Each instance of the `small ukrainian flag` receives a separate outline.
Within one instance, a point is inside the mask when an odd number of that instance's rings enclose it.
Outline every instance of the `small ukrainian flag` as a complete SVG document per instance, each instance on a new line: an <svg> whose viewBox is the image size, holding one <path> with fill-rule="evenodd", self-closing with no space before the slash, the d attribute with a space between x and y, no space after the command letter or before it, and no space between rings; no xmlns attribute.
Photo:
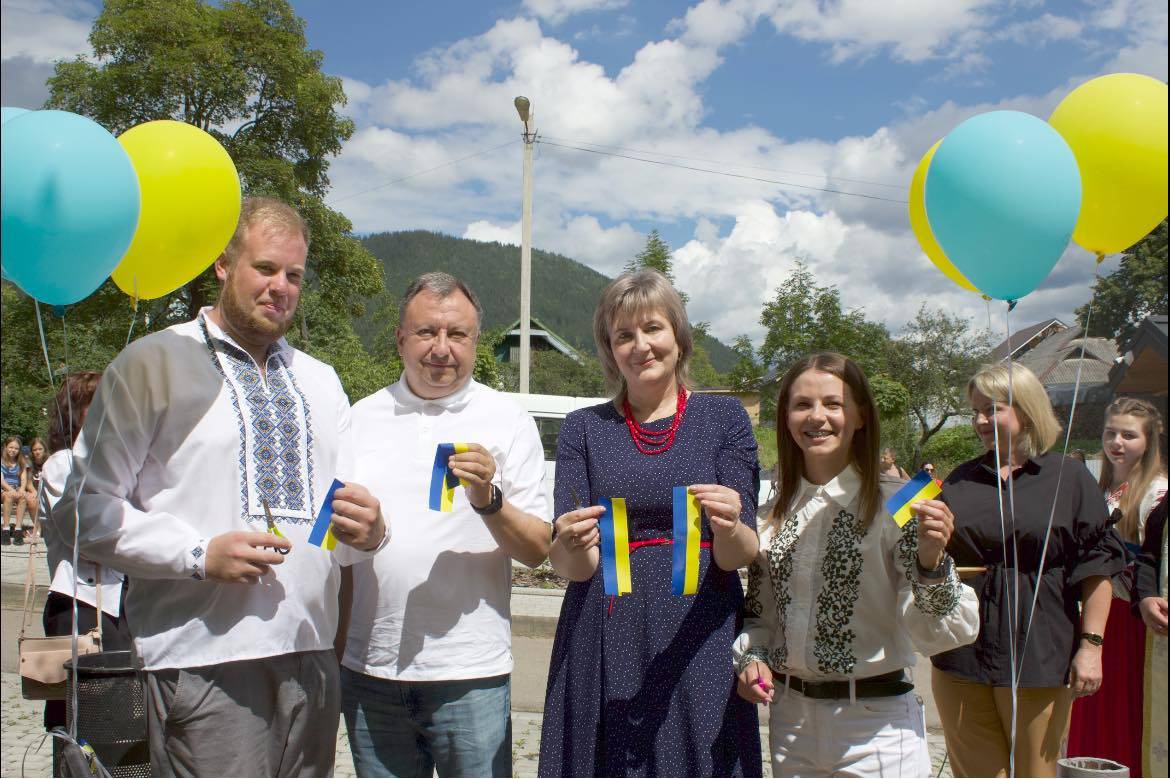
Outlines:
<svg viewBox="0 0 1170 779"><path fill-rule="evenodd" d="M437 446L429 492L428 507L432 510L446 513L452 510L455 488L459 485L461 480L452 473L448 465L448 460L453 454L468 452L468 447L467 443L441 443Z"/></svg>
<svg viewBox="0 0 1170 779"><path fill-rule="evenodd" d="M332 532L331 518L332 512L332 503L336 490L344 486L344 482L334 479L329 489L309 535L308 543L326 550L333 550L337 544L337 540Z"/></svg>
<svg viewBox="0 0 1170 779"><path fill-rule="evenodd" d="M886 506L898 527L903 527L912 519L911 505L919 501L932 499L941 493L941 486L925 471L920 471L887 501Z"/></svg>
<svg viewBox="0 0 1170 779"><path fill-rule="evenodd" d="M620 497L601 497L599 503L605 510L599 521L601 559L605 595L618 596L632 592L626 501Z"/></svg>
<svg viewBox="0 0 1170 779"><path fill-rule="evenodd" d="M673 491L673 540L672 593L677 596L695 594L698 588L699 574L699 554L701 538L701 508L697 498L691 494L686 486L674 486Z"/></svg>

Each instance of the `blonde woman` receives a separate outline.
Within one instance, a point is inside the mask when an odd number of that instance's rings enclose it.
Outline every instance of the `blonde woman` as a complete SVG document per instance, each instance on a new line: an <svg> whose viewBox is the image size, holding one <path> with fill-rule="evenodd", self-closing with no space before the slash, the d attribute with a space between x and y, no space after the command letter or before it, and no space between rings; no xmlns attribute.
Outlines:
<svg viewBox="0 0 1170 779"><path fill-rule="evenodd" d="M570 413L558 438L555 504L558 517L549 557L556 570L570 580L554 640L543 719L539 771L540 776L761 776L762 767L756 708L738 696L729 654L743 597L737 569L752 560L759 546L755 526L759 474L757 447L748 416L737 399L693 393L687 388L687 366L693 343L682 300L663 274L648 270L619 276L604 291L594 317L594 334L603 370L614 391L615 400ZM691 595L672 595L673 527L673 488L686 486L702 507L697 591ZM599 556L599 502L604 498L625 498L632 591L617 598L605 594Z"/></svg>
<svg viewBox="0 0 1170 779"><path fill-rule="evenodd" d="M836 353L818 353L798 361L784 376L779 390L777 437L780 476L779 499L761 534L761 551L751 565L744 626L733 647L741 695L750 702L768 704L772 776L929 776L931 772L922 704L906 671L916 663L916 651L929 655L971 642L979 631L976 593L960 582L945 550L954 519L943 500L922 500L912 506L917 517L899 528L884 504L904 483L878 475L879 416L865 375L853 360Z"/></svg>
<svg viewBox="0 0 1170 779"><path fill-rule="evenodd" d="M1131 613L1130 574L1115 579L1107 627L1111 647L1104 657L1104 680L1101 693L1075 702L1068 745L1068 755L1108 758L1131 768L1131 776L1141 776L1143 729L1146 708L1143 703L1143 668L1146 652L1146 626ZM1167 484L1160 451L1160 438L1163 431L1161 414L1151 403L1135 398L1117 398L1106 411L1102 442L1101 472L1099 484L1131 560L1140 551L1149 515L1166 494Z"/></svg>
<svg viewBox="0 0 1170 779"><path fill-rule="evenodd" d="M955 776L1007 776L1012 762L1017 776L1054 776L1074 697L1095 694L1102 682L1102 654L1111 595L1110 578L1124 568L1124 549L1111 527L1097 484L1082 463L1049 451L1061 431L1043 386L1025 366L998 364L982 367L968 383L966 394L973 412L973 426L987 452L955 468L945 482L943 493L955 516L955 529L948 548L957 565L986 568L969 582L980 593L981 630L974 644L934 656L932 684ZM1011 750L1012 727L1016 728L1014 760ZM1019 690L1013 703L1013 682Z"/></svg>

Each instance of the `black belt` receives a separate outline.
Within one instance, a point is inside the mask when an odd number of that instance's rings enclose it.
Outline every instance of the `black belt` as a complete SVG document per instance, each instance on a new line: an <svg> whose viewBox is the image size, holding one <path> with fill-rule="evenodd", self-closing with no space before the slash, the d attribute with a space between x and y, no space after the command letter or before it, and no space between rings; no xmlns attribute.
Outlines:
<svg viewBox="0 0 1170 779"><path fill-rule="evenodd" d="M855 698L867 698L897 696L912 691L915 685L906 680L904 671L900 670L891 673L854 680L853 685ZM788 688L802 694L806 697L816 699L850 699L850 681L806 681L794 676L788 676ZM777 686L781 679L775 678Z"/></svg>

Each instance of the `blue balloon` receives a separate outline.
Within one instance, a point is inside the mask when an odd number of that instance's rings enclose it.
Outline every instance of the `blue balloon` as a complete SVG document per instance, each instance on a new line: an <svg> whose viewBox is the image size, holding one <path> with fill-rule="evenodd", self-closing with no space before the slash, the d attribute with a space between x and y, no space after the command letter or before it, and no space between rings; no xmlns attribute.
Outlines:
<svg viewBox="0 0 1170 779"><path fill-rule="evenodd" d="M28 109L8 106L0 107L0 125L6 124L11 119L26 113L29 113Z"/></svg>
<svg viewBox="0 0 1170 779"><path fill-rule="evenodd" d="M28 113L28 109L8 106L0 107L0 126L6 123L11 119L24 113ZM0 278L9 282L8 276L3 267L0 261Z"/></svg>
<svg viewBox="0 0 1170 779"><path fill-rule="evenodd" d="M6 122L0 141L0 217L0 249L5 273L32 297L51 305L69 305L86 297L100 286L125 255L136 230L140 211L140 194L137 176L131 161L114 136L92 120L69 112L46 110L25 113Z"/></svg>
<svg viewBox="0 0 1170 779"><path fill-rule="evenodd" d="M927 173L925 185L925 208L930 226L945 254L972 284L987 295L1004 300L1017 300L1032 291L1046 278L1067 247L1079 215L1082 194L1080 173L1073 153L1063 138L1046 122L1029 114L1013 111L995 111L972 117L955 128L940 144Z"/></svg>

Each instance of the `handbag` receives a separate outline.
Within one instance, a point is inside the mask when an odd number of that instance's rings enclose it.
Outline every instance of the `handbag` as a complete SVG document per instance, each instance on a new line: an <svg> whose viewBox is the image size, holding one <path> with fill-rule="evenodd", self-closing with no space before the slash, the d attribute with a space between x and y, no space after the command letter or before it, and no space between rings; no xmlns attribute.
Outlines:
<svg viewBox="0 0 1170 779"><path fill-rule="evenodd" d="M29 550L24 599L24 611L18 644L23 698L27 700L63 700L66 695L66 672L64 664L72 658L72 636L37 637L25 636L33 607L32 593L34 589L34 563L39 535L39 527L34 532ZM95 628L77 636L77 655L84 655L101 651L102 646L101 589L101 568L97 565L96 576L97 619Z"/></svg>

